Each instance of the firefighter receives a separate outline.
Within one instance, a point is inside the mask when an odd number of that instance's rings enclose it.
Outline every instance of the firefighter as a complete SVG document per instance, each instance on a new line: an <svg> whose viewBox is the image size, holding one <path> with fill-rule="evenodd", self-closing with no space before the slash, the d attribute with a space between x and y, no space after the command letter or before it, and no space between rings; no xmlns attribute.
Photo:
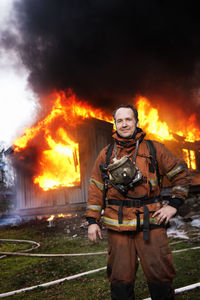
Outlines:
<svg viewBox="0 0 200 300"><path fill-rule="evenodd" d="M107 228L108 244L107 273L111 289L111 299L116 300L134 299L134 285L136 273L138 266L138 256L146 278L152 300L164 300L174 299L173 279L175 275L172 258L165 227L168 222L177 212L178 207L182 204L188 193L190 182L190 178L186 164L169 151L164 145L156 141L144 140L145 134L138 126L138 113L135 107L128 105L121 105L113 113L116 130L113 136L114 142L103 149L97 157L90 180L86 217L89 223L88 234L89 241L97 242L98 237L102 239L100 223L101 215L103 210L102 223ZM163 175L167 177L172 186L170 199L167 203L163 201L160 195L161 184Z"/></svg>

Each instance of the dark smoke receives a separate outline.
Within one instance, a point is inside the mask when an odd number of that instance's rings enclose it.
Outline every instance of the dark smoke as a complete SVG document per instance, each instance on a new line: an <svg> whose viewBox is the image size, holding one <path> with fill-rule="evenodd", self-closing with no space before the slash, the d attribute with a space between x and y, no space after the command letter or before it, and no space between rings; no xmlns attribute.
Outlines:
<svg viewBox="0 0 200 300"><path fill-rule="evenodd" d="M63 89L72 88L77 95L88 100L94 105L102 107L108 106L112 109L118 102L127 102L137 94L141 94L148 97L153 97L156 101L180 104L190 113L200 105L198 96L200 77L200 24L199 11L192 1L170 1L142 0L138 1L108 0L18 0L15 6L19 26L22 36L22 42L16 46L24 63L30 71L29 81L35 91L39 94L45 93L54 89Z"/></svg>

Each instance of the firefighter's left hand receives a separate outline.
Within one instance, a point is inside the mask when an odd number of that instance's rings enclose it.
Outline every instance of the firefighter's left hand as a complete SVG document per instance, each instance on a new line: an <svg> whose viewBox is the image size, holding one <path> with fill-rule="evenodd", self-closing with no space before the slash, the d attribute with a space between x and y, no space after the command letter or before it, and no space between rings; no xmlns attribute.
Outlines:
<svg viewBox="0 0 200 300"><path fill-rule="evenodd" d="M163 221L166 225L172 217L176 214L177 210L177 209L169 205L165 205L167 206L164 206L153 214L152 217L158 216L157 217L157 224L160 225Z"/></svg>

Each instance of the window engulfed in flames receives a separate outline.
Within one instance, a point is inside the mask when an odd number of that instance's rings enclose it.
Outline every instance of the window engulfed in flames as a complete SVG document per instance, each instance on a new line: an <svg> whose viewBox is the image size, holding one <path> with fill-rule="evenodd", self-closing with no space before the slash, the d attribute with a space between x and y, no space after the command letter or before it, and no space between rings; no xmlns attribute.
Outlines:
<svg viewBox="0 0 200 300"><path fill-rule="evenodd" d="M195 152L192 150L183 149L183 153L184 159L185 160L187 164L189 169L195 170L196 169L196 165Z"/></svg>
<svg viewBox="0 0 200 300"><path fill-rule="evenodd" d="M55 189L59 187L71 187L80 185L80 171L79 150L79 146L72 136L71 131L79 125L83 119L90 118L104 119L104 120L112 122L112 118L106 117L100 109L95 109L93 108L85 102L79 101L76 96L70 90L66 96L64 92L55 93L54 97L55 101L49 114L34 126L25 130L25 134L14 142L15 153L25 151L23 150L28 149L31 143L37 146L37 151L39 151L39 160L37 168L37 174L35 174L33 179L34 183L39 185L44 190Z"/></svg>
<svg viewBox="0 0 200 300"><path fill-rule="evenodd" d="M55 189L59 187L70 187L80 185L80 172L79 149L78 143L70 132L79 125L83 119L90 118L94 118L113 123L112 117L99 109L95 109L86 102L80 101L70 89L66 95L64 92L57 92L50 98L55 100L48 115L41 120L34 126L25 130L25 134L14 141L14 149L15 153L20 153L29 148L31 143L37 146L37 151L39 151L39 159L36 166L37 171L33 178L35 184L37 184L44 190ZM191 116L189 122L187 122L187 127L183 126L172 132L166 122L160 121L158 110L151 106L150 102L145 97L138 97L136 105L138 110L139 118L139 125L144 131L155 139L162 142L166 140L174 140L173 132L180 136L185 137L185 141L191 141L200 140L200 131L195 122L195 115ZM194 151L184 150L185 159L189 168L194 169L196 168ZM188 123L190 127L188 129Z"/></svg>
<svg viewBox="0 0 200 300"><path fill-rule="evenodd" d="M41 168L40 174L34 178L34 183L38 183L40 187L46 190L62 186L74 186L80 182L80 167L79 158L78 143L73 142L67 135L63 128L59 128L58 132L63 142L57 142L53 140L51 136L47 136L47 142L49 146L48 150L43 151L41 158L40 164Z"/></svg>

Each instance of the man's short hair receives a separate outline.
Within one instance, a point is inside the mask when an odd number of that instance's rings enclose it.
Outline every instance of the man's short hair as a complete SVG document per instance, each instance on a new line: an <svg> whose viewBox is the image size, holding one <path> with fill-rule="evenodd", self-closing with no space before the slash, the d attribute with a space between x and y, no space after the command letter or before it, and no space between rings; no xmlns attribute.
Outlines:
<svg viewBox="0 0 200 300"><path fill-rule="evenodd" d="M114 110L113 115L114 120L116 123L116 119L115 118L117 110L121 108L130 108L133 112L136 122L137 124L138 120L138 113L137 109L133 106L129 104L123 104L119 106Z"/></svg>

